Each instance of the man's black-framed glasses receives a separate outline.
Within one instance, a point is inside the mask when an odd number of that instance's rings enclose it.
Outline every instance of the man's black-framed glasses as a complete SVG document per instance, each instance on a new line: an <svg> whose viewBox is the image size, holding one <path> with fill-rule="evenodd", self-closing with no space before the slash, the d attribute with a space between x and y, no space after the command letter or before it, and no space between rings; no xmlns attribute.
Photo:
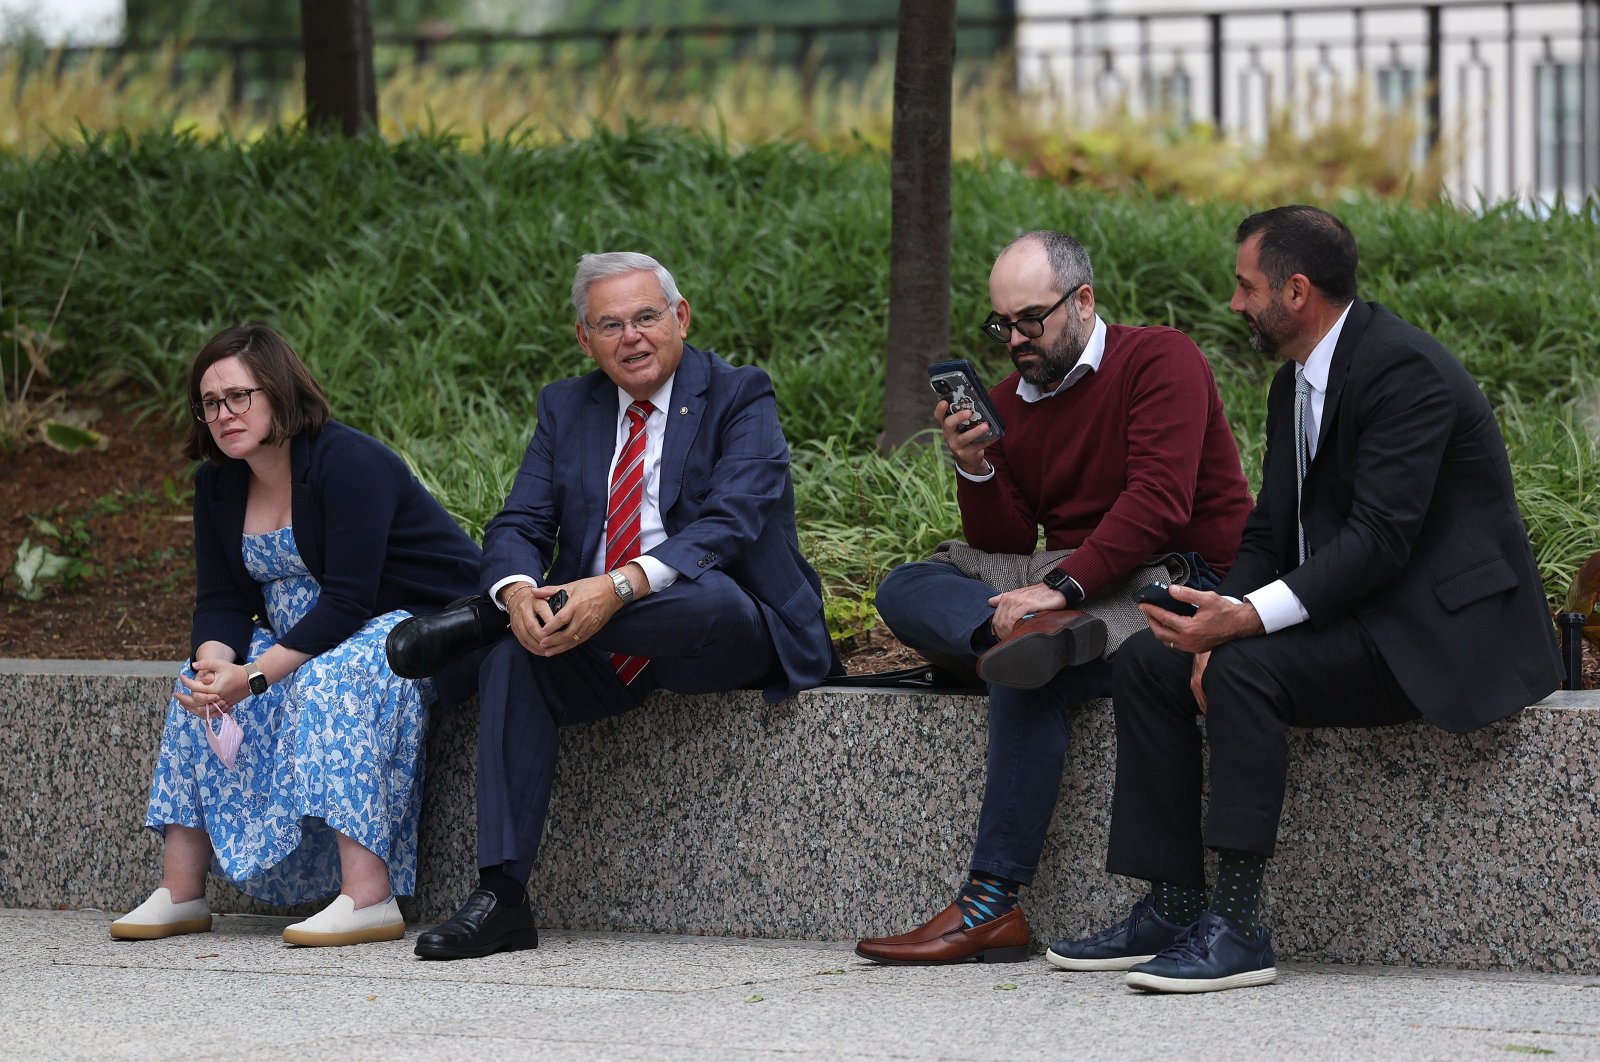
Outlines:
<svg viewBox="0 0 1600 1062"><path fill-rule="evenodd" d="M1039 314L1022 316L1013 321L1008 321L992 311L980 327L987 337L997 343L1004 344L1008 343L1013 329L1026 338L1033 339L1039 338L1044 333L1044 321L1057 309L1077 294L1087 284L1081 284L1064 295L1048 309Z"/></svg>
<svg viewBox="0 0 1600 1062"><path fill-rule="evenodd" d="M250 409L252 395L263 388L251 388L233 389L225 392L220 399L205 399L190 406L195 418L204 423L214 422L219 415L220 410L224 405L229 412L236 416L242 415Z"/></svg>

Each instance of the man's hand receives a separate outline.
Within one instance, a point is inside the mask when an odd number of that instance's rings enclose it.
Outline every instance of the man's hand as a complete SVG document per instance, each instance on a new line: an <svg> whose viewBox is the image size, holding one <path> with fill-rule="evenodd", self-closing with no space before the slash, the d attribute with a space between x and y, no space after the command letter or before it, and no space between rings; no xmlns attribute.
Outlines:
<svg viewBox="0 0 1600 1062"><path fill-rule="evenodd" d="M996 608L996 613L991 623L995 633L1001 639L1008 637L1017 624L1030 613L1066 609L1066 599L1062 593L1039 583L1003 593L989 599L988 604Z"/></svg>
<svg viewBox="0 0 1600 1062"><path fill-rule="evenodd" d="M506 597L512 630L520 644L532 654L544 657L556 656L588 641L625 605L608 573L557 586L534 587L529 584L511 587ZM649 581L640 565L630 562L621 570L634 586L635 600L650 593ZM560 589L568 593L567 603L557 612L551 612L549 601Z"/></svg>
<svg viewBox="0 0 1600 1062"><path fill-rule="evenodd" d="M976 441L987 433L977 428L964 432L960 428L976 415L975 410L965 409L950 414L948 401L940 400L936 405L934 412L936 421L940 426L946 444L961 469L971 475L978 476L988 475L991 467L983 454L988 441Z"/></svg>
<svg viewBox="0 0 1600 1062"><path fill-rule="evenodd" d="M1253 606L1247 602L1237 603L1212 592L1175 585L1170 588L1171 595L1178 601L1195 605L1198 610L1194 616L1185 617L1149 604L1140 604L1139 608L1145 614L1156 637L1170 648L1197 654L1207 653L1219 646L1235 639L1264 633L1264 627Z"/></svg>

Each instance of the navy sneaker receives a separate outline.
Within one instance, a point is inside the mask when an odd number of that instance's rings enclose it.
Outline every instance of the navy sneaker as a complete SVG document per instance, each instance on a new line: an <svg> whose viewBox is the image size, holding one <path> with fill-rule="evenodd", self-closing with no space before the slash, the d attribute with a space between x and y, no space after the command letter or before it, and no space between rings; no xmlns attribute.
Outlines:
<svg viewBox="0 0 1600 1062"><path fill-rule="evenodd" d="M1186 928L1175 943L1149 961L1133 967L1125 976L1128 987L1157 992L1196 993L1270 984L1277 978L1269 930L1262 928L1255 939L1246 938L1221 916L1208 911L1192 925Z"/></svg>
<svg viewBox="0 0 1600 1062"><path fill-rule="evenodd" d="M1134 906L1129 916L1115 925L1083 939L1058 941L1047 950L1046 957L1051 964L1062 969L1084 971L1121 971L1148 961L1172 945L1186 927L1166 921L1157 914L1148 895Z"/></svg>

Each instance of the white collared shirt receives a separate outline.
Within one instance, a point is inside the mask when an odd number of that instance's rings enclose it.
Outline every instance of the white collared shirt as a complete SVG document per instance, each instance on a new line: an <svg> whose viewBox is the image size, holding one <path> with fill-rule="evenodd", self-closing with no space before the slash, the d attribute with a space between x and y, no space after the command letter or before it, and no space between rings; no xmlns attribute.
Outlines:
<svg viewBox="0 0 1600 1062"><path fill-rule="evenodd" d="M1023 401L1031 404L1039 402L1065 392L1092 372L1098 371L1105 352L1108 328L1096 313L1092 333L1079 358L1072 368L1055 388L1047 392L1027 381L1019 378L1016 393ZM957 467L958 473L971 482L987 482L995 473L991 464L988 471L981 475L972 475Z"/></svg>
<svg viewBox="0 0 1600 1062"><path fill-rule="evenodd" d="M674 583L679 575L678 571L655 558L643 554L667 539L660 508L660 471L666 422L675 378L675 373L648 399L654 408L645 421L646 447L644 462L643 502L640 515L640 555L634 559L645 572L652 593L662 591ZM629 419L626 412L635 399L617 387L616 433L612 458L607 470L606 481L608 486L629 434ZM602 524L599 542L587 575L600 575L606 571L605 543L606 529ZM524 574L515 574L497 581L490 589L490 596L498 603L500 590L516 581L539 585L534 577Z"/></svg>
<svg viewBox="0 0 1600 1062"><path fill-rule="evenodd" d="M1314 459L1317 449L1333 352L1350 309L1348 305L1330 329L1319 341L1308 356L1304 366L1304 376L1309 384L1307 438L1309 457ZM1244 596L1260 615L1266 634L1306 621L1310 616L1300 601L1283 580L1279 579Z"/></svg>

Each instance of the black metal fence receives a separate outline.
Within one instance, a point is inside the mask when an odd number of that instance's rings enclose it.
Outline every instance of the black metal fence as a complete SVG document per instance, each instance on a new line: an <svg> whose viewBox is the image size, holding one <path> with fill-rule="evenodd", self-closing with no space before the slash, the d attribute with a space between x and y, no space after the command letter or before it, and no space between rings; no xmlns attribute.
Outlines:
<svg viewBox="0 0 1600 1062"><path fill-rule="evenodd" d="M1578 200L1600 191L1600 0L1458 0L1448 3L1313 4L1269 9L1243 0L1233 9L1174 8L1118 14L1101 10L1015 19L961 19L957 60L1013 56L1019 87L1053 92L1082 119L1091 120L1118 108L1207 124L1221 134L1259 141L1281 117L1304 129L1327 117L1331 108L1364 90L1374 108L1409 111L1420 128L1417 158L1443 142L1455 162L1447 181L1458 200L1511 197ZM684 73L747 57L798 67L807 94L822 74L855 78L893 57L896 29L892 19L832 23L673 26L640 33L582 30L517 34L478 32L379 38L376 46L379 76L406 63L432 64L450 72L505 65L534 69L555 63L606 64L623 57ZM294 76L301 50L298 38L245 41L189 40L173 69L175 78L227 73L236 106L268 98ZM100 49L65 49L50 56L58 64L155 56L166 45L126 42Z"/></svg>
<svg viewBox="0 0 1600 1062"><path fill-rule="evenodd" d="M1362 90L1375 108L1411 112L1421 131L1418 156L1443 142L1454 162L1447 180L1458 200L1521 198L1580 200L1600 190L1600 3L1595 0L1460 0L1450 3L1307 4L1291 8L1182 9L1032 18L1019 25L1016 37L1021 84L1046 85L1087 117L1114 107L1171 114L1177 121L1206 122L1220 132L1258 141L1279 116L1304 129Z"/></svg>

